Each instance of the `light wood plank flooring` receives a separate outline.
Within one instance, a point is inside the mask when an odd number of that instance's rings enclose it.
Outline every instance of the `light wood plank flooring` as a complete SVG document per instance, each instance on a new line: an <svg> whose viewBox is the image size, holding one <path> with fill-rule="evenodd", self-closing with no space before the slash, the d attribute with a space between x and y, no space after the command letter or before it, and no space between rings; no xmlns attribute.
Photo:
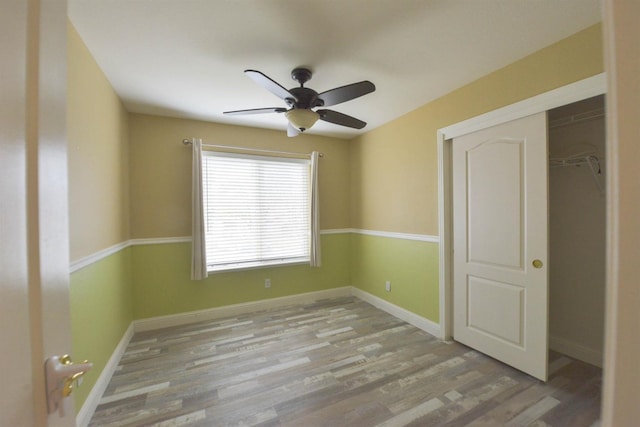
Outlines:
<svg viewBox="0 0 640 427"><path fill-rule="evenodd" d="M137 334L132 339L91 421L91 426L465 426L598 426L602 370L558 354L550 355L550 380L545 384L458 343L446 343L356 298L350 297L322 301Z"/></svg>

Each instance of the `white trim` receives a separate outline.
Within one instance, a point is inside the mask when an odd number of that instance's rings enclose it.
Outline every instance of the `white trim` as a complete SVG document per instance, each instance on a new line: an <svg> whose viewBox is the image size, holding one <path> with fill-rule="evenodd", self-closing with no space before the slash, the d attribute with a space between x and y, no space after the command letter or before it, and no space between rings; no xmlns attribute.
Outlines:
<svg viewBox="0 0 640 427"><path fill-rule="evenodd" d="M418 315L394 304L358 288L352 287L351 290L352 295L414 326L438 338L442 339L442 333L440 325L428 319Z"/></svg>
<svg viewBox="0 0 640 427"><path fill-rule="evenodd" d="M549 336L549 348L555 351L596 366L602 367L603 361L603 352L595 349L587 347L579 343L556 336Z"/></svg>
<svg viewBox="0 0 640 427"><path fill-rule="evenodd" d="M332 229L320 230L320 234L323 235L343 234L353 233L354 231L353 229L349 228L346 228L342 229Z"/></svg>
<svg viewBox="0 0 640 427"><path fill-rule="evenodd" d="M439 264L440 325L444 334L444 339L449 339L452 331L452 325L451 316L453 309L450 296L452 291L450 272L452 247L451 206L451 186L449 179L451 173L450 150L450 142L452 138L492 126L504 123L595 96L605 94L607 89L605 73L596 75L490 112L437 130L438 174L438 196L439 234L441 241Z"/></svg>
<svg viewBox="0 0 640 427"><path fill-rule="evenodd" d="M134 333L133 323L131 323L127 329L119 342L90 392L81 408L76 415L76 423L77 427L87 427L112 377L116 370L120 360L125 351L127 346L131 339Z"/></svg>
<svg viewBox="0 0 640 427"><path fill-rule="evenodd" d="M136 320L132 322L134 333L187 324L224 317L271 309L288 305L309 303L317 300L350 296L354 296L437 337L442 338L441 328L437 323L416 314L362 290L351 286L330 289L256 301L176 314Z"/></svg>
<svg viewBox="0 0 640 427"><path fill-rule="evenodd" d="M137 239L133 239L122 242L79 259L70 263L70 267L69 270L70 274L90 265L95 263L128 247L136 245L164 244L169 243L175 243L190 242L192 237L169 237L167 238L157 238Z"/></svg>
<svg viewBox="0 0 640 427"><path fill-rule="evenodd" d="M440 240L438 236L425 235L421 234L414 234L394 232L380 231L372 230L356 229L352 229L352 232L356 234L400 239L420 241L434 243L439 243Z"/></svg>
<svg viewBox="0 0 640 427"><path fill-rule="evenodd" d="M155 238L148 238L132 239L128 241L130 246L141 245L169 244L174 243L184 243L191 242L192 238L189 236L182 237L177 237Z"/></svg>
<svg viewBox="0 0 640 427"><path fill-rule="evenodd" d="M349 228L343 229L332 229L322 230L320 234L341 234L348 233L381 237L394 238L399 239L421 241L433 243L439 243L439 236L428 235L422 234L418 234L395 232Z"/></svg>
<svg viewBox="0 0 640 427"><path fill-rule="evenodd" d="M191 236L186 236L182 237L148 238L131 239L112 246L71 262L69 270L70 274L97 262L130 246L181 243L191 242ZM321 235L328 235L352 233L366 235L421 241L435 243L439 243L439 237L427 235L390 232L382 231L354 229L352 228L346 228L342 229L328 229L319 231Z"/></svg>
<svg viewBox="0 0 640 427"><path fill-rule="evenodd" d="M182 243L191 242L191 236L185 236L183 237L149 238L131 239L112 246L72 262L69 270L70 274L99 261L126 248L131 246L142 245L169 244L174 243ZM321 230L321 234L325 235L349 233L353 233L353 229L329 229L327 230Z"/></svg>
<svg viewBox="0 0 640 427"><path fill-rule="evenodd" d="M351 295L351 288L348 286L344 287L336 288L326 290L275 298L225 306L202 310L136 320L132 322L135 332L147 331L162 328L187 324L224 317L258 311L271 309L288 305L306 303L315 301L322 299L342 297Z"/></svg>
<svg viewBox="0 0 640 427"><path fill-rule="evenodd" d="M606 93L606 76L604 72L596 75L512 104L438 130L443 134L445 139L450 139L507 122L549 110L554 108Z"/></svg>
<svg viewBox="0 0 640 427"><path fill-rule="evenodd" d="M439 212L438 219L439 235L443 237L440 242L439 249L439 322L441 328L442 338L446 340L452 340L453 332L452 310L445 309L445 307L451 307L452 295L452 286L444 285L451 283L452 277L451 267L452 253L452 219L453 215L452 208L452 198L449 192L452 185L452 179L451 170L452 144L444 144L445 138L443 133L438 131L437 135L438 141L437 147L438 163L438 200Z"/></svg>
<svg viewBox="0 0 640 427"><path fill-rule="evenodd" d="M101 260L126 248L130 245L129 241L125 241L94 253L88 256L79 259L70 263L70 273L73 273L81 269Z"/></svg>

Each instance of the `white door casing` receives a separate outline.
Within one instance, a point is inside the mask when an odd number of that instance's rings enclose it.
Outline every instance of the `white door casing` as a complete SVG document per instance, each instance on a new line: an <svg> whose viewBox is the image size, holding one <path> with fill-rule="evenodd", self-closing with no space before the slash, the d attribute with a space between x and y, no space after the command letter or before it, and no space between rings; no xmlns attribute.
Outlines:
<svg viewBox="0 0 640 427"><path fill-rule="evenodd" d="M530 116L469 134L454 139L452 155L453 221L453 270L454 338L459 341L544 381L547 377L548 252L547 241L547 141L546 112ZM542 268L533 268L534 259L542 262Z"/></svg>

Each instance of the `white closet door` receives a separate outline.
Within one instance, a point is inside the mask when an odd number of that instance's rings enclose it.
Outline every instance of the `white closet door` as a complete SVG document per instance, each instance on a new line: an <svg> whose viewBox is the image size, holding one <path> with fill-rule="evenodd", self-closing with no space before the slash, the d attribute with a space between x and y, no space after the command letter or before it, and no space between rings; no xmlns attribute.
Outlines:
<svg viewBox="0 0 640 427"><path fill-rule="evenodd" d="M456 138L453 142L454 282L454 336L456 340L544 381L547 377L548 276L547 215L547 137L546 112L534 115Z"/></svg>

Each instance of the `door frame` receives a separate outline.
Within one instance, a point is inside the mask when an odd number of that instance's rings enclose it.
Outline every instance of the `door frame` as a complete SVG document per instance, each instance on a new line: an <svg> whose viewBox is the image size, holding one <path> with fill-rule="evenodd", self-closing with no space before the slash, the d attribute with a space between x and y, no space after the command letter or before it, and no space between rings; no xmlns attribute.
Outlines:
<svg viewBox="0 0 640 427"><path fill-rule="evenodd" d="M607 85L606 73L602 73L498 109L452 125L437 130L438 184L438 224L440 240L439 249L439 308L440 338L446 340L451 340L453 336L453 329L452 270L453 266L452 247L453 242L452 181L452 148L453 138L551 109L606 93Z"/></svg>

